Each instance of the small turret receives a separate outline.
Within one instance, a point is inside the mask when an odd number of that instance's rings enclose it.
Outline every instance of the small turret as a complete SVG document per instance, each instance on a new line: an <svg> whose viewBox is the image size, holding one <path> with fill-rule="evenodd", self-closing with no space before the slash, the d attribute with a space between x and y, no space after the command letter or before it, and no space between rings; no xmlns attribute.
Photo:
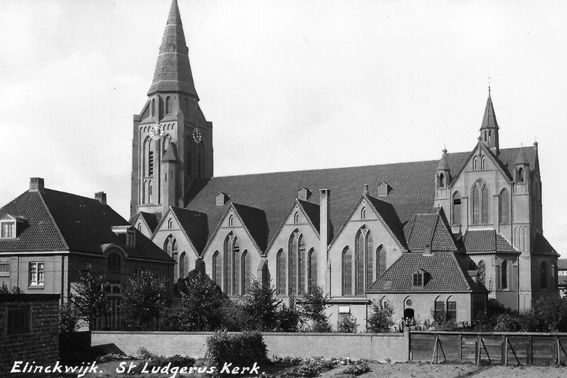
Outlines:
<svg viewBox="0 0 567 378"><path fill-rule="evenodd" d="M517 156L515 163L515 177L514 177L516 184L523 184L527 183L528 179L529 166L529 162L527 158L523 146Z"/></svg>
<svg viewBox="0 0 567 378"><path fill-rule="evenodd" d="M436 171L436 189L443 189L447 187L451 180L451 176L450 169L449 165L447 161L447 149L443 149L443 153L441 158L439 161Z"/></svg>

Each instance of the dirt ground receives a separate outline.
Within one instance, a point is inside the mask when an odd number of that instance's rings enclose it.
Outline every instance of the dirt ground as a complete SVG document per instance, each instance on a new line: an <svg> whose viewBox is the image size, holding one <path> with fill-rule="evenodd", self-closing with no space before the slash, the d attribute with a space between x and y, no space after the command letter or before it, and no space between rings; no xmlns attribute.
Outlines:
<svg viewBox="0 0 567 378"><path fill-rule="evenodd" d="M368 362L371 371L359 377L404 378L454 378L463 377L486 378L513 378L544 377L554 378L567 377L567 367L544 367L534 366L530 367L476 366L468 364L440 364L418 363L384 363ZM119 363L115 361L101 364L99 365L104 373L95 375L86 375L85 378L108 378L112 377L145 378L156 378L171 377L171 375L156 374L130 375L118 374L114 372ZM320 375L320 377L328 378L330 377L339 378L353 377L341 373L346 367L341 366ZM290 370L289 368L276 369L270 370L271 376L278 376ZM175 378L204 377L205 375L198 374L182 375L177 374Z"/></svg>

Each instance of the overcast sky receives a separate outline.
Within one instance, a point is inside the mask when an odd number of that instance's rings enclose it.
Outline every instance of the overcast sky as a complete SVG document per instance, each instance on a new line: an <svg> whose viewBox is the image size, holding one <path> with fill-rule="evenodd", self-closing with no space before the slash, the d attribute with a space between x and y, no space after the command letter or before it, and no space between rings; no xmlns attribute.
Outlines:
<svg viewBox="0 0 567 378"><path fill-rule="evenodd" d="M475 146L486 100L489 76L500 133L501 147L514 147L539 141L545 234L558 251L567 257L567 206L561 202L567 183L565 144L567 121L567 1L419 1L331 0L289 1L179 0L195 82L205 116L214 124L215 172L216 176L287 170L364 165L440 158L444 146L451 152L469 151ZM1 206L27 189L30 176L44 177L48 187L91 197L98 190L107 191L109 204L128 219L131 159L132 115L140 111L146 100L171 0L1 0L0 5L0 150L4 160L0 172L0 202Z"/></svg>

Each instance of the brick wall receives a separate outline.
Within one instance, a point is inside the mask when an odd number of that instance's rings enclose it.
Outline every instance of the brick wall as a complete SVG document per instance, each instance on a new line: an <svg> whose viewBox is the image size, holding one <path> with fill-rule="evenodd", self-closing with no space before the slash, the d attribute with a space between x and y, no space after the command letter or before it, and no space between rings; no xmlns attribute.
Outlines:
<svg viewBox="0 0 567 378"><path fill-rule="evenodd" d="M15 361L34 361L37 365L54 363L59 357L59 295L23 294L19 295L3 294L0 297L0 377L7 376ZM8 310L17 308L29 310L30 317L27 329L14 334L8 327Z"/></svg>

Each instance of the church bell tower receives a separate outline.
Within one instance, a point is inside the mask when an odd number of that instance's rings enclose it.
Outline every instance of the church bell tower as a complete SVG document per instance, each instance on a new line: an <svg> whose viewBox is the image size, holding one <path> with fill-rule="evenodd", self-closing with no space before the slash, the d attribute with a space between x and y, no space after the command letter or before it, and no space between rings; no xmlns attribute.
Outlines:
<svg viewBox="0 0 567 378"><path fill-rule="evenodd" d="M139 115L134 115L133 124L131 194L131 216L141 211L154 213L160 216L166 212L169 206L183 207L198 190L201 185L213 176L212 123L206 120L199 106L199 100L193 80L185 38L177 1L173 0L171 6L162 40L152 83L147 94L148 98Z"/></svg>

